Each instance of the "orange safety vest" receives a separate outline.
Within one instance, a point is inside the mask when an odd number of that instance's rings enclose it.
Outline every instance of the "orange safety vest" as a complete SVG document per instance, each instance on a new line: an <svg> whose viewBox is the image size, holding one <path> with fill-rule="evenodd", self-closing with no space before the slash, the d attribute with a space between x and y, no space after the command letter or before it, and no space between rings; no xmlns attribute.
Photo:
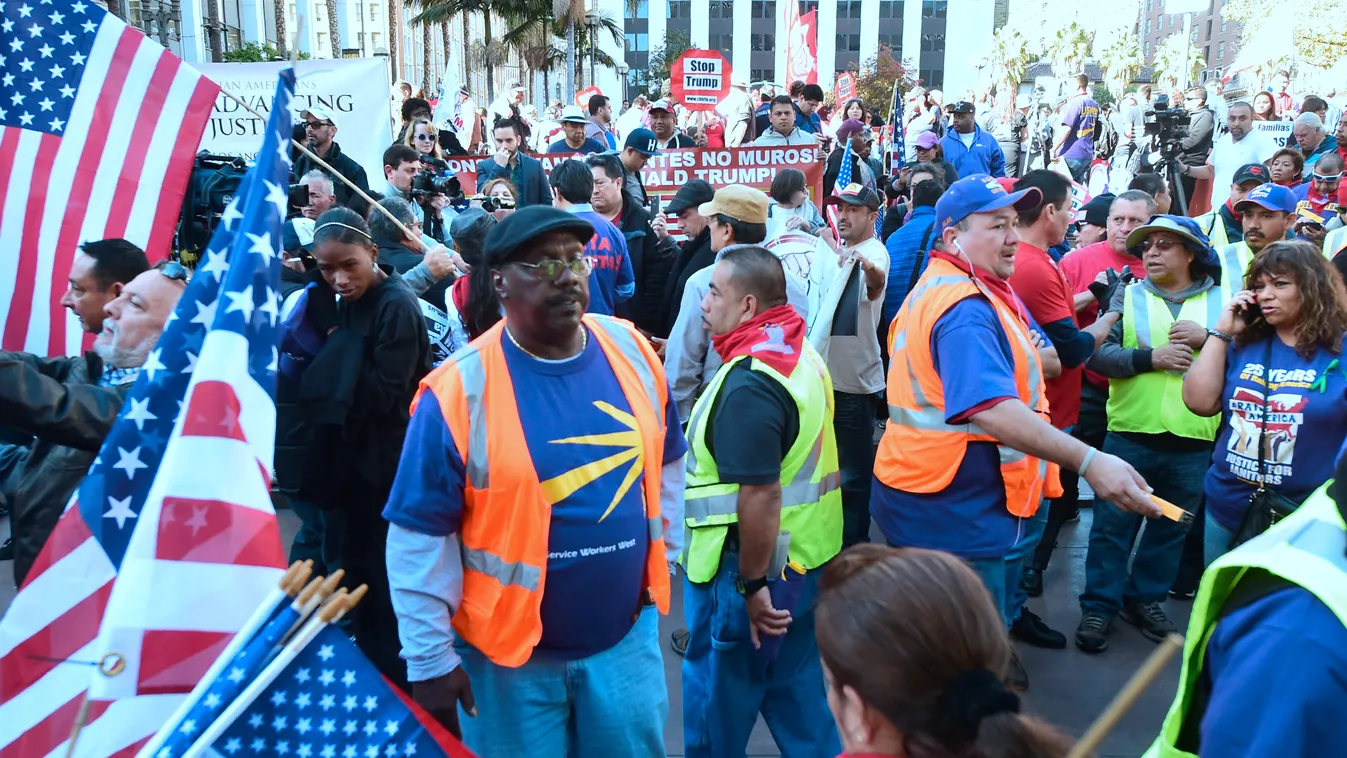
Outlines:
<svg viewBox="0 0 1347 758"><path fill-rule="evenodd" d="M423 380L412 410L426 388L434 392L466 470L461 538L464 577L462 601L451 622L457 634L499 666L517 667L527 662L542 633L540 610L545 585L551 506L544 494L526 442L502 345L503 320L446 361ZM614 371L643 439L643 485L650 539L644 582L661 614L669 611L670 581L663 537L665 527L659 500L663 456L668 387L662 365L653 349L629 323L608 317L585 314L583 319Z"/></svg>
<svg viewBox="0 0 1347 758"><path fill-rule="evenodd" d="M964 299L981 295L994 307L1010 344L1019 399L1048 422L1048 407L1040 358L1031 341L1028 328L1012 310L982 284L949 262L934 257L890 326L889 339L891 362L887 382L889 420L877 451L875 474L882 483L901 491L926 494L940 493L950 485L970 442L997 442L996 438L972 424L951 425L946 423L944 391L930 348L933 328L946 312ZM1058 466L998 443L1000 466L1009 512L1019 518L1034 515L1045 493L1049 497L1061 496Z"/></svg>

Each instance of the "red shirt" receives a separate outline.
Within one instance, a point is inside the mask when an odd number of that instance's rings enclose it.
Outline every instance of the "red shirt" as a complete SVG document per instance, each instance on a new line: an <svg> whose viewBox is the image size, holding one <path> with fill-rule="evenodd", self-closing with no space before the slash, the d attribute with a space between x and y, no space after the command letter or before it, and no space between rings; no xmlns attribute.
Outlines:
<svg viewBox="0 0 1347 758"><path fill-rule="evenodd" d="M1014 272L1008 282L1025 305L1038 325L1070 319L1075 324L1073 297L1070 284L1046 251L1022 240L1017 247ZM1059 429L1065 429L1078 422L1080 406L1083 368L1078 366L1073 368L1063 367L1060 376L1045 380L1052 425Z"/></svg>
<svg viewBox="0 0 1347 758"><path fill-rule="evenodd" d="M1101 272L1111 269L1119 274L1124 267L1131 267L1133 276L1145 278L1145 270L1139 260L1128 255L1115 252L1106 239L1091 245L1072 251L1061 259L1060 268L1067 280L1073 295L1087 291L1089 286ZM1075 315L1081 329L1090 326L1097 320L1099 308L1097 302L1092 301ZM1107 378L1086 369L1085 378L1096 386L1107 387Z"/></svg>

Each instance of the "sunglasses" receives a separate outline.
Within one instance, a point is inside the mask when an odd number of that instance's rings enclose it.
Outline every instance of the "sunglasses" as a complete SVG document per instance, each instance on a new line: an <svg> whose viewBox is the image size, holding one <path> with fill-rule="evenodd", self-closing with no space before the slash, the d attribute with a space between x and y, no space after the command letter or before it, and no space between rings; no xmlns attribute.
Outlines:
<svg viewBox="0 0 1347 758"><path fill-rule="evenodd" d="M587 276L592 272L593 264L590 257L583 257L565 261L557 259L545 259L538 263L529 263L517 261L508 264L526 268L534 272L541 274L546 278L553 281L559 279L565 269L569 269L578 276Z"/></svg>
<svg viewBox="0 0 1347 758"><path fill-rule="evenodd" d="M317 129L323 127L330 127L335 125L329 121L315 121L313 122L306 122L306 128L313 129Z"/></svg>
<svg viewBox="0 0 1347 758"><path fill-rule="evenodd" d="M188 282L190 277L190 271L180 263L171 261L161 265L158 269L168 279L177 281Z"/></svg>
<svg viewBox="0 0 1347 758"><path fill-rule="evenodd" d="M1157 248L1161 251L1167 251L1176 248L1180 248L1184 246L1182 242L1167 238L1160 238L1155 240L1147 239L1140 244L1140 247L1143 252L1148 251L1153 248Z"/></svg>
<svg viewBox="0 0 1347 758"><path fill-rule="evenodd" d="M436 139L435 135L427 134L418 134L414 136L416 141L433 141Z"/></svg>
<svg viewBox="0 0 1347 758"><path fill-rule="evenodd" d="M1316 172L1312 172L1312 179L1315 181L1329 183L1337 181L1343 177L1343 172L1339 172L1335 174L1329 175L1320 174Z"/></svg>

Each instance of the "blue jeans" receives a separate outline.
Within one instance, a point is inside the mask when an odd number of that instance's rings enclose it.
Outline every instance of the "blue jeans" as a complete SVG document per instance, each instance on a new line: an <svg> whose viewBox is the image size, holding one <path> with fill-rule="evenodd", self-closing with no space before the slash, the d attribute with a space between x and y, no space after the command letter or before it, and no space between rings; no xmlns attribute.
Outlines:
<svg viewBox="0 0 1347 758"><path fill-rule="evenodd" d="M1008 627L1009 623L1006 619L1008 606L1007 579L1007 559L1003 557L994 558L968 558L964 559L977 574L989 592L996 610Z"/></svg>
<svg viewBox="0 0 1347 758"><path fill-rule="evenodd" d="M869 505L876 450L874 436L876 409L874 396L834 392L835 413L834 428L837 445L841 480L844 523L843 532L843 548L869 541L870 515Z"/></svg>
<svg viewBox="0 0 1347 758"><path fill-rule="evenodd" d="M1021 579L1024 569L1031 566L1038 546L1044 535L1049 518L1050 502L1045 499L1040 504L1034 515L1026 519L1021 519L1022 534L1005 558L1005 583L1006 605L1004 612L1007 628L1017 620L1028 596L1022 587Z"/></svg>
<svg viewBox="0 0 1347 758"><path fill-rule="evenodd" d="M1235 531L1227 528L1214 519L1209 508L1205 514L1204 534L1204 566L1209 566L1217 559L1230 550L1229 545Z"/></svg>
<svg viewBox="0 0 1347 758"><path fill-rule="evenodd" d="M1085 182L1087 173L1093 159L1064 159L1074 181L1081 183Z"/></svg>
<svg viewBox="0 0 1347 758"><path fill-rule="evenodd" d="M1118 508L1108 501L1096 498L1086 560L1086 587L1080 597L1081 611L1113 618L1129 602L1151 603L1162 600L1174 583L1188 527L1162 517L1146 520L1129 574L1127 563L1138 527L1144 517ZM1199 451L1165 451L1153 450L1114 433L1108 433L1103 451L1116 455L1132 465L1154 489L1154 494L1193 514L1201 502L1203 478L1212 458L1210 448Z"/></svg>
<svg viewBox="0 0 1347 758"><path fill-rule="evenodd" d="M793 619L776 659L766 663L750 641L747 608L736 587L738 555L728 550L722 556L720 568L711 581L700 585L684 580L684 611L690 634L687 652L682 665L685 753L688 758L742 758L760 711L784 758L830 758L841 753L841 745L827 701L822 669L814 634L814 608L820 571L809 572L792 614ZM613 750L610 755L637 755Z"/></svg>
<svg viewBox="0 0 1347 758"><path fill-rule="evenodd" d="M530 660L516 669L492 664L480 651L462 644L457 647L472 685L478 716L459 715L465 744L481 758L588 758L592 756L644 756L665 754L663 732L668 713L668 694L658 636L658 613L653 606L643 609L631 631L615 646L586 658L567 660L536 652Z"/></svg>
<svg viewBox="0 0 1347 758"><path fill-rule="evenodd" d="M314 575L328 576L340 566L339 539L328 539L328 517L331 512L326 512L313 502L291 499L289 503L291 509L301 520L300 527L293 541L289 556L289 562L310 560L314 562Z"/></svg>

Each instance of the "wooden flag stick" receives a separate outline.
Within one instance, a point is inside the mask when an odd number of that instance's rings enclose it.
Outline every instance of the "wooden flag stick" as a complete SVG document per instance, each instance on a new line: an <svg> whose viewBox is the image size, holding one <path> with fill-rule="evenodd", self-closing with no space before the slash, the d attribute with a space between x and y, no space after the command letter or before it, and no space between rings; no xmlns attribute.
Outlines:
<svg viewBox="0 0 1347 758"><path fill-rule="evenodd" d="M302 143L292 139L291 144L325 170L333 177L345 184L349 189L367 202L371 207L384 215L415 245L425 251L426 247L421 241L420 237L368 194L310 150ZM222 88L221 93L232 100L241 107L265 123L267 118L231 92Z"/></svg>
<svg viewBox="0 0 1347 758"><path fill-rule="evenodd" d="M1106 737L1117 725L1124 715L1130 711L1145 690L1152 684L1172 658L1183 649L1184 637L1171 632L1128 681L1103 712L1092 724L1068 754L1067 758L1083 758L1094 753Z"/></svg>

